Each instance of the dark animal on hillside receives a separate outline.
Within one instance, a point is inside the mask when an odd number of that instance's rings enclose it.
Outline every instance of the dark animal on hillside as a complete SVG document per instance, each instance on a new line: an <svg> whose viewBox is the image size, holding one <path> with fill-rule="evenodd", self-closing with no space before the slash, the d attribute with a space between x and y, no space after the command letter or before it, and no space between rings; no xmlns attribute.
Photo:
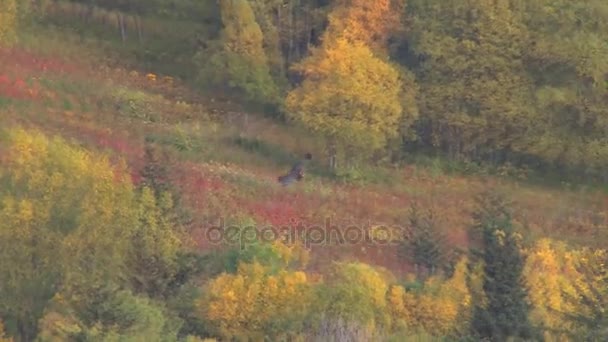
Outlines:
<svg viewBox="0 0 608 342"><path fill-rule="evenodd" d="M304 167L308 161L312 159L312 155L306 152L304 160L301 160L294 164L292 168L288 174L284 175L278 177L278 181L284 186L291 184L296 181L301 181L304 177Z"/></svg>

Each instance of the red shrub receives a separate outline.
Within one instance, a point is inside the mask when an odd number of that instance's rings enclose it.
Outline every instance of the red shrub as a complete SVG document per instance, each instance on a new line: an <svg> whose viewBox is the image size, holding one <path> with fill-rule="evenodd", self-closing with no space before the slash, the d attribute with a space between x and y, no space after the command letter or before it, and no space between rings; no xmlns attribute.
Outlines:
<svg viewBox="0 0 608 342"><path fill-rule="evenodd" d="M21 79L11 80L10 76L4 75L0 75L0 97L4 97L13 99L26 100L32 100L37 98L39 93L39 88L37 84L31 87L24 81Z"/></svg>

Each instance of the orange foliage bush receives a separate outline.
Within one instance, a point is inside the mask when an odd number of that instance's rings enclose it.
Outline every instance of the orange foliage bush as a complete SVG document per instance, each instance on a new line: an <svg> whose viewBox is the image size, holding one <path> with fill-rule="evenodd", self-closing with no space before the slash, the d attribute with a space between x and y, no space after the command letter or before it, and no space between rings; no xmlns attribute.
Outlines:
<svg viewBox="0 0 608 342"><path fill-rule="evenodd" d="M237 274L222 274L208 285L206 295L199 303L198 310L200 317L211 322L220 337L225 338L242 337L253 338L266 336L297 335L301 328L309 307L312 302L310 287L305 273L299 271L293 272L281 271L277 274L271 274L259 263L255 262L251 264L240 264Z"/></svg>

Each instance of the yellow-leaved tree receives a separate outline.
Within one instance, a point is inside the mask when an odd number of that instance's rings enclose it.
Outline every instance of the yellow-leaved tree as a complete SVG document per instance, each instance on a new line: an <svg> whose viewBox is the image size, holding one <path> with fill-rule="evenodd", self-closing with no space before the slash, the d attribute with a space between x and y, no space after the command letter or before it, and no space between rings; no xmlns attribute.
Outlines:
<svg viewBox="0 0 608 342"><path fill-rule="evenodd" d="M209 84L230 89L235 89L241 92L251 101L258 103L278 104L278 89L275 81L272 77L268 58L264 49L264 37L250 4L248 0L220 0L219 3L223 27L218 40L211 43L209 49L201 51L195 58L201 66L199 78L202 83Z"/></svg>
<svg viewBox="0 0 608 342"><path fill-rule="evenodd" d="M318 324L311 336L313 340L375 340L383 336L390 325L390 317L387 307L386 295L388 288L388 284L394 280L390 273L382 269L377 269L367 264L355 262L337 262L333 266L327 277L326 281L318 287L315 309L315 320Z"/></svg>
<svg viewBox="0 0 608 342"><path fill-rule="evenodd" d="M31 340L40 319L52 298L65 298L63 306L85 311L99 299L100 289L110 285L129 286L134 276L149 288L152 281L167 280L156 274L153 279L143 277L157 266L170 274L179 244L178 237L163 217L149 190L139 195L133 187L126 164L112 165L107 156L93 153L72 145L59 137L49 138L40 132L15 128L3 132L0 146L3 150L0 170L0 265L0 315L12 321L16 330L11 332L23 340Z"/></svg>
<svg viewBox="0 0 608 342"><path fill-rule="evenodd" d="M387 41L391 34L401 30L401 15L404 3L400 0L365 1L361 0L341 0L335 3L328 17L329 24L321 39L321 46L311 49L311 55L292 66L293 70L301 74L305 81L286 95L285 108L288 118L327 137L331 168L336 168L337 147L343 147L350 152L347 158L364 157L385 147L400 135L409 136L411 126L418 117L418 108L416 99L417 87L412 73L388 61Z"/></svg>
<svg viewBox="0 0 608 342"><path fill-rule="evenodd" d="M352 147L362 152L372 152L384 147L389 139L397 135L404 110L402 106L403 87L402 76L398 70L386 62L374 56L370 48L361 42L351 42L344 37L326 42L319 48L313 50L312 55L293 68L304 76L304 82L288 94L286 101L287 116L296 122L324 135L330 139L330 157L335 159L337 143ZM334 162L329 166L336 166Z"/></svg>
<svg viewBox="0 0 608 342"><path fill-rule="evenodd" d="M136 226L137 218L131 210L133 197L132 187L125 169L120 167L114 170L105 156L91 155L80 149L71 147L61 139L49 139L40 132L15 129L8 132L7 162L3 162L0 178L0 244L0 273L4 274L0 279L0 311L17 321L22 338L28 340L48 300L53 296L59 284L83 288L93 284L101 284L121 276L123 269L123 257L128 249L131 230Z"/></svg>
<svg viewBox="0 0 608 342"><path fill-rule="evenodd" d="M572 325L563 317L563 313L572 313L575 309L574 305L566 301L564 297L564 292L574 294L573 281L579 277L574 267L574 261L572 253L566 250L565 244L546 238L538 241L528 252L524 274L532 307L530 318L533 323L547 331L560 329L566 331L571 331Z"/></svg>
<svg viewBox="0 0 608 342"><path fill-rule="evenodd" d="M328 34L335 37L340 35L351 41L359 41L364 43L369 46L372 50L387 53L387 42L391 35L396 33L403 29L401 22L405 1L401 0L377 0L373 1L365 0L339 0L334 3L335 7L329 15L331 24L328 28Z"/></svg>
<svg viewBox="0 0 608 342"><path fill-rule="evenodd" d="M598 333L606 336L608 332L601 329L602 321L606 322L607 314L602 319L602 313L608 299L606 288L606 279L607 269L605 263L607 254L605 250L593 250L586 248L576 250L567 248L565 243L559 242L546 238L538 241L528 252L525 273L526 281L532 306L530 318L535 324L543 329L546 340L566 340L570 337L577 339L585 335L592 339L599 338Z"/></svg>
<svg viewBox="0 0 608 342"><path fill-rule="evenodd" d="M462 258L456 266L452 277L444 281L439 276L433 276L426 280L422 292L407 291L401 286L392 286L387 296L389 308L393 321L394 329L404 329L430 333L436 336L460 336L465 335L468 331L472 315L472 296L468 284L467 258Z"/></svg>
<svg viewBox="0 0 608 342"><path fill-rule="evenodd" d="M608 311L605 309L608 308L608 250L604 249L593 249L585 247L575 251L572 254L576 272L572 280L574 291L562 292L565 298L567 303L571 303L575 308L572 313L565 313L566 319L573 323L574 329L570 335L573 339L577 339L599 341L608 341Z"/></svg>

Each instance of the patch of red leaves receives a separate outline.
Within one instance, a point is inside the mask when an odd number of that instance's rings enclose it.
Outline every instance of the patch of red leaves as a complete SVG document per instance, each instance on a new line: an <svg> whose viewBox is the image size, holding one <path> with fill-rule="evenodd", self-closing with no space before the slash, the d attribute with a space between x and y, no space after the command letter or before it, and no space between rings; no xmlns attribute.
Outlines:
<svg viewBox="0 0 608 342"><path fill-rule="evenodd" d="M95 137L99 146L103 148L107 148L113 150L117 154L125 157L129 160L132 160L141 155L143 151L142 151L141 147L128 140L128 138L118 136L118 135L111 136L105 134L101 132L97 132Z"/></svg>
<svg viewBox="0 0 608 342"><path fill-rule="evenodd" d="M0 97L4 97L13 99L26 100L32 100L38 98L40 87L35 83L30 87L26 82L19 78L13 79L5 74L0 74Z"/></svg>
<svg viewBox="0 0 608 342"><path fill-rule="evenodd" d="M249 203L246 209L254 218L255 220L269 224L277 228L286 226L293 227L301 221L299 214L295 207L290 203L286 201L268 201L266 202L255 202Z"/></svg>
<svg viewBox="0 0 608 342"><path fill-rule="evenodd" d="M223 184L219 178L215 177L209 177L202 173L194 173L192 181L190 184L190 189L196 192L202 193L208 191L219 191L223 188Z"/></svg>
<svg viewBox="0 0 608 342"><path fill-rule="evenodd" d="M0 59L3 61L3 65L12 69L23 69L30 72L38 74L47 72L69 74L75 73L83 68L73 63L59 58L43 57L23 49L15 48L0 48Z"/></svg>
<svg viewBox="0 0 608 342"><path fill-rule="evenodd" d="M220 178L207 173L196 164L191 162L185 162L180 164L176 171L174 181L185 190L192 192L203 193L207 191L219 191L224 188L225 185Z"/></svg>
<svg viewBox="0 0 608 342"><path fill-rule="evenodd" d="M171 171L171 181L182 195L186 205L197 212L206 213L209 211L209 201L219 202L220 207L229 210L234 210L227 201L229 198L230 190L227 184L218 177L205 171L201 166L191 162L184 162L175 165ZM221 213L216 214L221 215Z"/></svg>

